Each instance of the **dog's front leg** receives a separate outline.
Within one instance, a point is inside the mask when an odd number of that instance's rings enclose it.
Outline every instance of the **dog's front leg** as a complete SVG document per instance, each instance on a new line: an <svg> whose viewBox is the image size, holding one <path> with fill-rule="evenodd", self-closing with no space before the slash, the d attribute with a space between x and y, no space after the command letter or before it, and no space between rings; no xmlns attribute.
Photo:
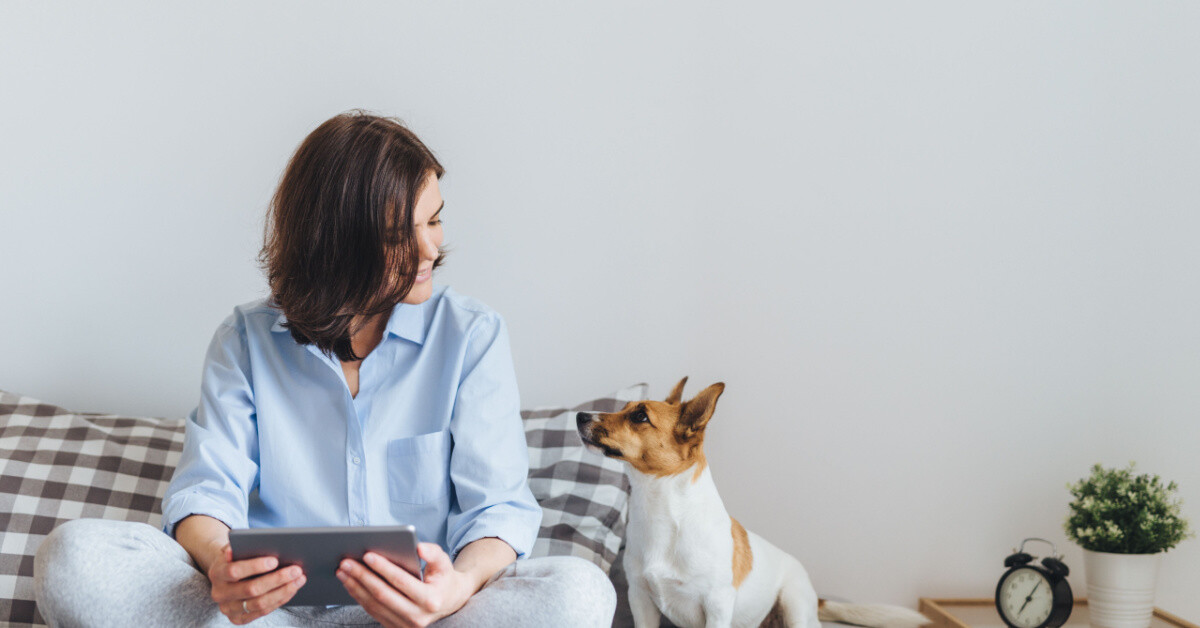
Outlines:
<svg viewBox="0 0 1200 628"><path fill-rule="evenodd" d="M705 628L729 628L732 624L737 591L731 587L727 590L715 590L708 595L703 604L705 615Z"/></svg>
<svg viewBox="0 0 1200 628"><path fill-rule="evenodd" d="M628 596L635 628L658 628L661 623L661 613L653 601L643 582L632 581L629 586Z"/></svg>

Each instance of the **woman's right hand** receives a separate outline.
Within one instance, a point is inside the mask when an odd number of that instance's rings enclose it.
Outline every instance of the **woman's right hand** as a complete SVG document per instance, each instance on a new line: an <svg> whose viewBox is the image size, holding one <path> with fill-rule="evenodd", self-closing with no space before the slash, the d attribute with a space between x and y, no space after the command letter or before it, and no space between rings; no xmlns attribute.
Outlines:
<svg viewBox="0 0 1200 628"><path fill-rule="evenodd" d="M279 562L275 557L263 557L233 562L231 546L225 544L216 554L209 567L207 574L211 582L212 598L218 605L222 613L235 625L245 624L268 614L288 602L307 580L299 566L293 565L273 573Z"/></svg>

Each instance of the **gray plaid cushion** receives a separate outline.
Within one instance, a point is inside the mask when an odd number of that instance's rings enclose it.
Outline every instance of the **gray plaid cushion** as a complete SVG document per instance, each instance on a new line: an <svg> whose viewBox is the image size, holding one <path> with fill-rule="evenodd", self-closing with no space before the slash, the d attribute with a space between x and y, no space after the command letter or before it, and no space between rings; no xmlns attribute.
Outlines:
<svg viewBox="0 0 1200 628"><path fill-rule="evenodd" d="M616 412L628 402L647 399L648 384L639 383L602 398L591 400L572 408L542 408L523 411L530 461L529 485L543 510L543 519L538 537L530 556L573 555L590 560L608 573L624 539L629 484L622 463L586 449L578 435L575 416L578 411Z"/></svg>
<svg viewBox="0 0 1200 628"><path fill-rule="evenodd" d="M0 546L0 623L11 625L45 624L35 607L33 584L33 557L42 540L57 524L83 517L136 521L158 526L161 518L160 502L182 450L184 420L164 420L75 413L26 397L0 391L0 530L4 530Z"/></svg>

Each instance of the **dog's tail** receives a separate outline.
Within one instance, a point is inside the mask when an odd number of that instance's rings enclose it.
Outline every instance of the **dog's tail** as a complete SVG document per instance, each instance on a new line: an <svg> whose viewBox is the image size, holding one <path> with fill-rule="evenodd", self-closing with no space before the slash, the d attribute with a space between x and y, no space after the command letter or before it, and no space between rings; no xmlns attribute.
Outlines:
<svg viewBox="0 0 1200 628"><path fill-rule="evenodd" d="M823 600L819 600L818 614L820 621L833 621L875 628L916 628L931 621L923 615L910 609L897 606L878 604L854 604Z"/></svg>

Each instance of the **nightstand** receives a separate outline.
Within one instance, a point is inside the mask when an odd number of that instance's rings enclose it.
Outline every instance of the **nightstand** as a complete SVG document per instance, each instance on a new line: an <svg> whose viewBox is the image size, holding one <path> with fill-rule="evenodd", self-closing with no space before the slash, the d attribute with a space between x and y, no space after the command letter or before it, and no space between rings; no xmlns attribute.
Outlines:
<svg viewBox="0 0 1200 628"><path fill-rule="evenodd" d="M994 599L944 599L920 598L918 610L932 621L925 628L1007 628L996 609ZM1150 628L1200 628L1195 624L1156 608L1152 620ZM1069 619L1062 628L1084 628L1089 626L1089 615L1086 599L1077 599Z"/></svg>

